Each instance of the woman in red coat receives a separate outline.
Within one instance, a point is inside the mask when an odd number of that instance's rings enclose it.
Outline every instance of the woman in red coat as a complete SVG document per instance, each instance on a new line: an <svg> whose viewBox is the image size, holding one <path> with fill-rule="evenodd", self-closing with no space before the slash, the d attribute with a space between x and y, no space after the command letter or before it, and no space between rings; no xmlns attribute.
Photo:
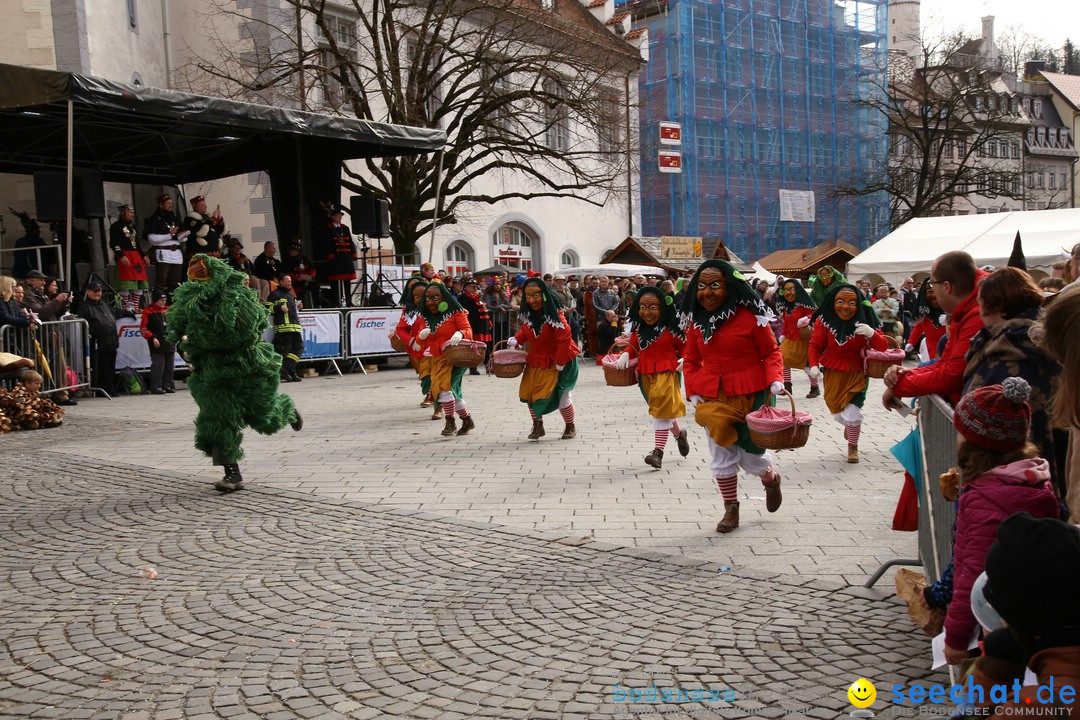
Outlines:
<svg viewBox="0 0 1080 720"><path fill-rule="evenodd" d="M780 475L774 471L771 454L751 441L745 415L764 405L770 392L778 394L784 391L781 353L769 324L773 316L759 296L730 264L719 260L708 260L701 265L692 279L681 310L685 338L684 373L687 396L694 407L696 423L707 428L712 459L711 470L724 500L725 514L715 530L723 534L738 528L739 521L738 470L759 476L765 489L767 511L774 512L781 506Z"/></svg>
<svg viewBox="0 0 1080 720"><path fill-rule="evenodd" d="M419 277L409 279L405 286L403 296L403 312L393 334L404 344L410 360L410 364L417 373L424 398L420 404L422 408L432 407L433 401L430 392L430 357L425 357L417 335L426 325L422 314L422 310L427 282ZM436 409L432 419L440 419L444 413L440 404Z"/></svg>
<svg viewBox="0 0 1080 720"><path fill-rule="evenodd" d="M577 356L579 351L556 297L539 277L531 277L522 286L523 299L518 318L521 323L521 330L506 342L511 347L528 344L526 366L519 388L519 399L527 404L533 425L528 439L537 440L544 435L543 415L558 409L566 424L561 439L576 438L575 410L571 393L578 376Z"/></svg>
<svg viewBox="0 0 1080 720"><path fill-rule="evenodd" d="M643 460L648 465L660 470L669 433L676 439L680 454L684 457L689 454L687 431L680 427L678 420L686 414L680 375L682 364L680 357L684 344L674 306L674 299L655 286L645 286L637 292L630 309L632 331L625 343L626 348L615 363L620 368L628 367L632 355L639 358L637 371L640 389L647 402L652 417L655 443L654 449Z"/></svg>
<svg viewBox="0 0 1080 720"><path fill-rule="evenodd" d="M867 348L882 351L888 349L888 341L878 329L878 321L869 301L861 299L856 287L849 284L839 284L828 292L813 318L814 328L808 351L811 377L820 376L819 364L825 368L824 385L824 399L835 420L845 427L845 437L848 442L848 463L858 463L858 442L863 416L861 410L864 403L869 382L864 367L864 353Z"/></svg>
<svg viewBox="0 0 1080 720"><path fill-rule="evenodd" d="M947 333L946 314L938 304L933 286L927 277L923 282L918 295L917 304L917 310L921 317L912 327L907 343L904 348L907 353L918 350L920 342L925 338L929 360L937 359L939 355L939 347L941 338Z"/></svg>
<svg viewBox="0 0 1080 720"><path fill-rule="evenodd" d="M779 340L784 363L783 377L785 389L790 392L792 388L792 369L807 370L807 364L809 340L802 340L799 329L810 326L810 319L817 309L816 305L797 279L785 279L781 285L776 302L776 306L782 317L782 330ZM817 398L820 394L818 377L810 377L811 388L806 398Z"/></svg>
<svg viewBox="0 0 1080 720"><path fill-rule="evenodd" d="M422 312L424 327L416 334L424 354L430 360L430 395L440 404L445 415L445 426L441 433L445 436L464 435L476 427L462 395L462 381L466 368L451 365L443 354L443 346L448 345L457 345L464 339L473 339L467 313L441 282L433 281L426 287ZM461 429L457 429L454 415L455 411L462 419Z"/></svg>

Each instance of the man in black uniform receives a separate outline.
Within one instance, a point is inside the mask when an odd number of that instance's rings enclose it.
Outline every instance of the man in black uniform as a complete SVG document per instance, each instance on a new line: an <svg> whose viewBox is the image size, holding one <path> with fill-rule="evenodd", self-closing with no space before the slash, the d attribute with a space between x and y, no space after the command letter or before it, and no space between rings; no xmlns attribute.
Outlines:
<svg viewBox="0 0 1080 720"><path fill-rule="evenodd" d="M287 274L280 274L278 287L268 295L267 304L270 310L274 332L273 344L275 351L283 357L280 376L282 382L301 382L296 370L304 349L301 327L295 298L293 294L291 277Z"/></svg>
<svg viewBox="0 0 1080 720"><path fill-rule="evenodd" d="M134 317L141 307L142 292L149 289L147 268L149 261L140 248L134 220L134 208L129 203L119 206L119 217L110 227L110 242L116 264L117 276L117 291L127 313Z"/></svg>
<svg viewBox="0 0 1080 720"><path fill-rule="evenodd" d="M218 206L212 215L206 215L207 205L205 197L200 195L191 199L192 210L185 220L185 227L189 232L187 244L187 251L189 256L200 252L213 257L221 257L221 236L227 232L223 217Z"/></svg>
<svg viewBox="0 0 1080 720"><path fill-rule="evenodd" d="M281 263L276 257L276 246L274 242L265 242L263 252L256 257L253 263L254 274L260 286L259 291L260 297L267 298L269 294L271 286L284 270Z"/></svg>
<svg viewBox="0 0 1080 720"><path fill-rule="evenodd" d="M356 278L356 269L357 249L351 237L350 228L342 223L343 209L336 205L330 207L330 221L323 232L320 255L323 259L324 276L332 285L337 306L342 307L351 306L351 287Z"/></svg>
<svg viewBox="0 0 1080 720"><path fill-rule="evenodd" d="M153 260L156 270L155 289L170 293L179 285L183 278L183 257L182 246L189 233L180 229L180 220L174 212L174 201L170 195L164 194L157 197L158 208L144 223L144 236L152 247Z"/></svg>

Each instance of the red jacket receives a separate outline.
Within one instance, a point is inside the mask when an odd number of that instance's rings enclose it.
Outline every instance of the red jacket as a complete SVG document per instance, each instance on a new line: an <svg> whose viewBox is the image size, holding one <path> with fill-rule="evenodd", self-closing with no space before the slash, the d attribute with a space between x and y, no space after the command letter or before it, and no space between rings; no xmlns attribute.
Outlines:
<svg viewBox="0 0 1080 720"><path fill-rule="evenodd" d="M467 313L463 310L459 310L446 317L428 337L420 342L425 354L434 357L439 357L443 355L442 347L449 341L454 333L460 331L465 339L472 340L472 332ZM420 330L427 327L426 320L420 315Z"/></svg>
<svg viewBox="0 0 1080 720"><path fill-rule="evenodd" d="M521 330L514 336L520 346L528 342L526 366L542 369L566 365L579 354L579 348L573 341L571 331L561 310L558 316L562 327L558 329L546 321L542 326L538 337L529 324L523 324Z"/></svg>
<svg viewBox="0 0 1080 720"><path fill-rule="evenodd" d="M936 359L938 356L938 348L941 337L945 335L947 328L945 325L935 326L929 317L924 317L913 326L907 343L917 349L920 340L925 337L927 344L927 350L931 359Z"/></svg>
<svg viewBox="0 0 1080 720"><path fill-rule="evenodd" d="M870 339L856 334L851 335L843 345L839 344L833 334L822 322L817 322L814 326L808 349L808 367L815 367L819 365L838 371L849 371L864 366L863 352L869 347L882 352L888 348L888 341L878 329Z"/></svg>
<svg viewBox="0 0 1080 720"><path fill-rule="evenodd" d="M940 360L935 364L905 372L892 389L896 397L915 397L938 394L954 405L958 402L963 393L964 382L963 378L967 363L966 356L972 339L984 326L977 303L978 285L988 274L980 270L976 276L976 288L953 312L947 341Z"/></svg>
<svg viewBox="0 0 1080 720"><path fill-rule="evenodd" d="M713 331L708 344L697 328L692 325L688 328L684 353L684 373L687 396L699 395L705 398L717 398L721 390L729 397L750 394L767 389L772 382L783 382L783 358L774 335L769 325L759 326L755 315L743 307L737 307L736 312Z"/></svg>
<svg viewBox="0 0 1080 720"><path fill-rule="evenodd" d="M408 313L403 312L395 329L394 334L405 344L407 353L414 357L420 357L423 353L423 347L419 350L413 349L413 341L417 339L417 333L427 325L419 312L413 317L410 323Z"/></svg>
<svg viewBox="0 0 1080 720"><path fill-rule="evenodd" d="M792 312L784 315L783 319L781 335L793 341L800 341L799 335L798 320L804 317L810 318L815 311L804 306L796 306Z"/></svg>
<svg viewBox="0 0 1080 720"><path fill-rule="evenodd" d="M636 331L632 332L629 343L625 349L631 356L639 359L637 370L639 374L654 374L662 372L672 372L676 371L678 360L684 349L684 341L672 333L670 329L665 328L657 338L645 348L641 350L639 337Z"/></svg>
<svg viewBox="0 0 1080 720"><path fill-rule="evenodd" d="M1049 465L1046 460L1036 458L1022 460L997 467L965 484L959 498L955 525L953 595L945 621L946 644L955 648L966 648L977 622L971 608L970 595L973 584L985 568L986 554L995 540L1000 523L1016 512L1025 511L1037 518L1058 518L1058 504L1050 483Z"/></svg>

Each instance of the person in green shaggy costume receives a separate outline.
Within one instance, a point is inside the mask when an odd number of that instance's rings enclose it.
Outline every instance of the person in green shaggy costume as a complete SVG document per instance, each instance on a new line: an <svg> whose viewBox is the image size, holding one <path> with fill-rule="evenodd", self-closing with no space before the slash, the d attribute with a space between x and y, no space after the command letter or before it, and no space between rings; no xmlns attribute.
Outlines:
<svg viewBox="0 0 1080 720"><path fill-rule="evenodd" d="M262 337L267 321L267 315L254 290L243 286L244 275L233 270L216 258L198 254L190 260L187 282L177 288L172 305L167 312L169 342L175 343L192 370L186 384L200 409L195 421L195 446L225 468L225 477L214 485L219 491L230 492L243 488L238 463L242 456L242 430L246 425L265 435L274 434L287 425L298 431L302 428L302 419L291 398L277 392L282 359Z"/></svg>

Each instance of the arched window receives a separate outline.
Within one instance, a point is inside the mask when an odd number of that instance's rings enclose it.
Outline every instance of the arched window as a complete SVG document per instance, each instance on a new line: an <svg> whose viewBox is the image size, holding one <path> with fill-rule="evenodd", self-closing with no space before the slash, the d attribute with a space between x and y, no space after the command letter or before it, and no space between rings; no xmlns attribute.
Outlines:
<svg viewBox="0 0 1080 720"><path fill-rule="evenodd" d="M444 266L448 273L453 276L458 276L471 269L472 263L472 251L468 244L460 241L449 244L446 249Z"/></svg>
<svg viewBox="0 0 1080 720"><path fill-rule="evenodd" d="M573 251L567 250L562 252L560 258L560 268L568 268L575 267L579 265L577 254Z"/></svg>
<svg viewBox="0 0 1080 720"><path fill-rule="evenodd" d="M530 230L521 223L511 222L500 227L493 235L494 258L495 264L502 264L520 270L534 269L533 250L538 241Z"/></svg>

